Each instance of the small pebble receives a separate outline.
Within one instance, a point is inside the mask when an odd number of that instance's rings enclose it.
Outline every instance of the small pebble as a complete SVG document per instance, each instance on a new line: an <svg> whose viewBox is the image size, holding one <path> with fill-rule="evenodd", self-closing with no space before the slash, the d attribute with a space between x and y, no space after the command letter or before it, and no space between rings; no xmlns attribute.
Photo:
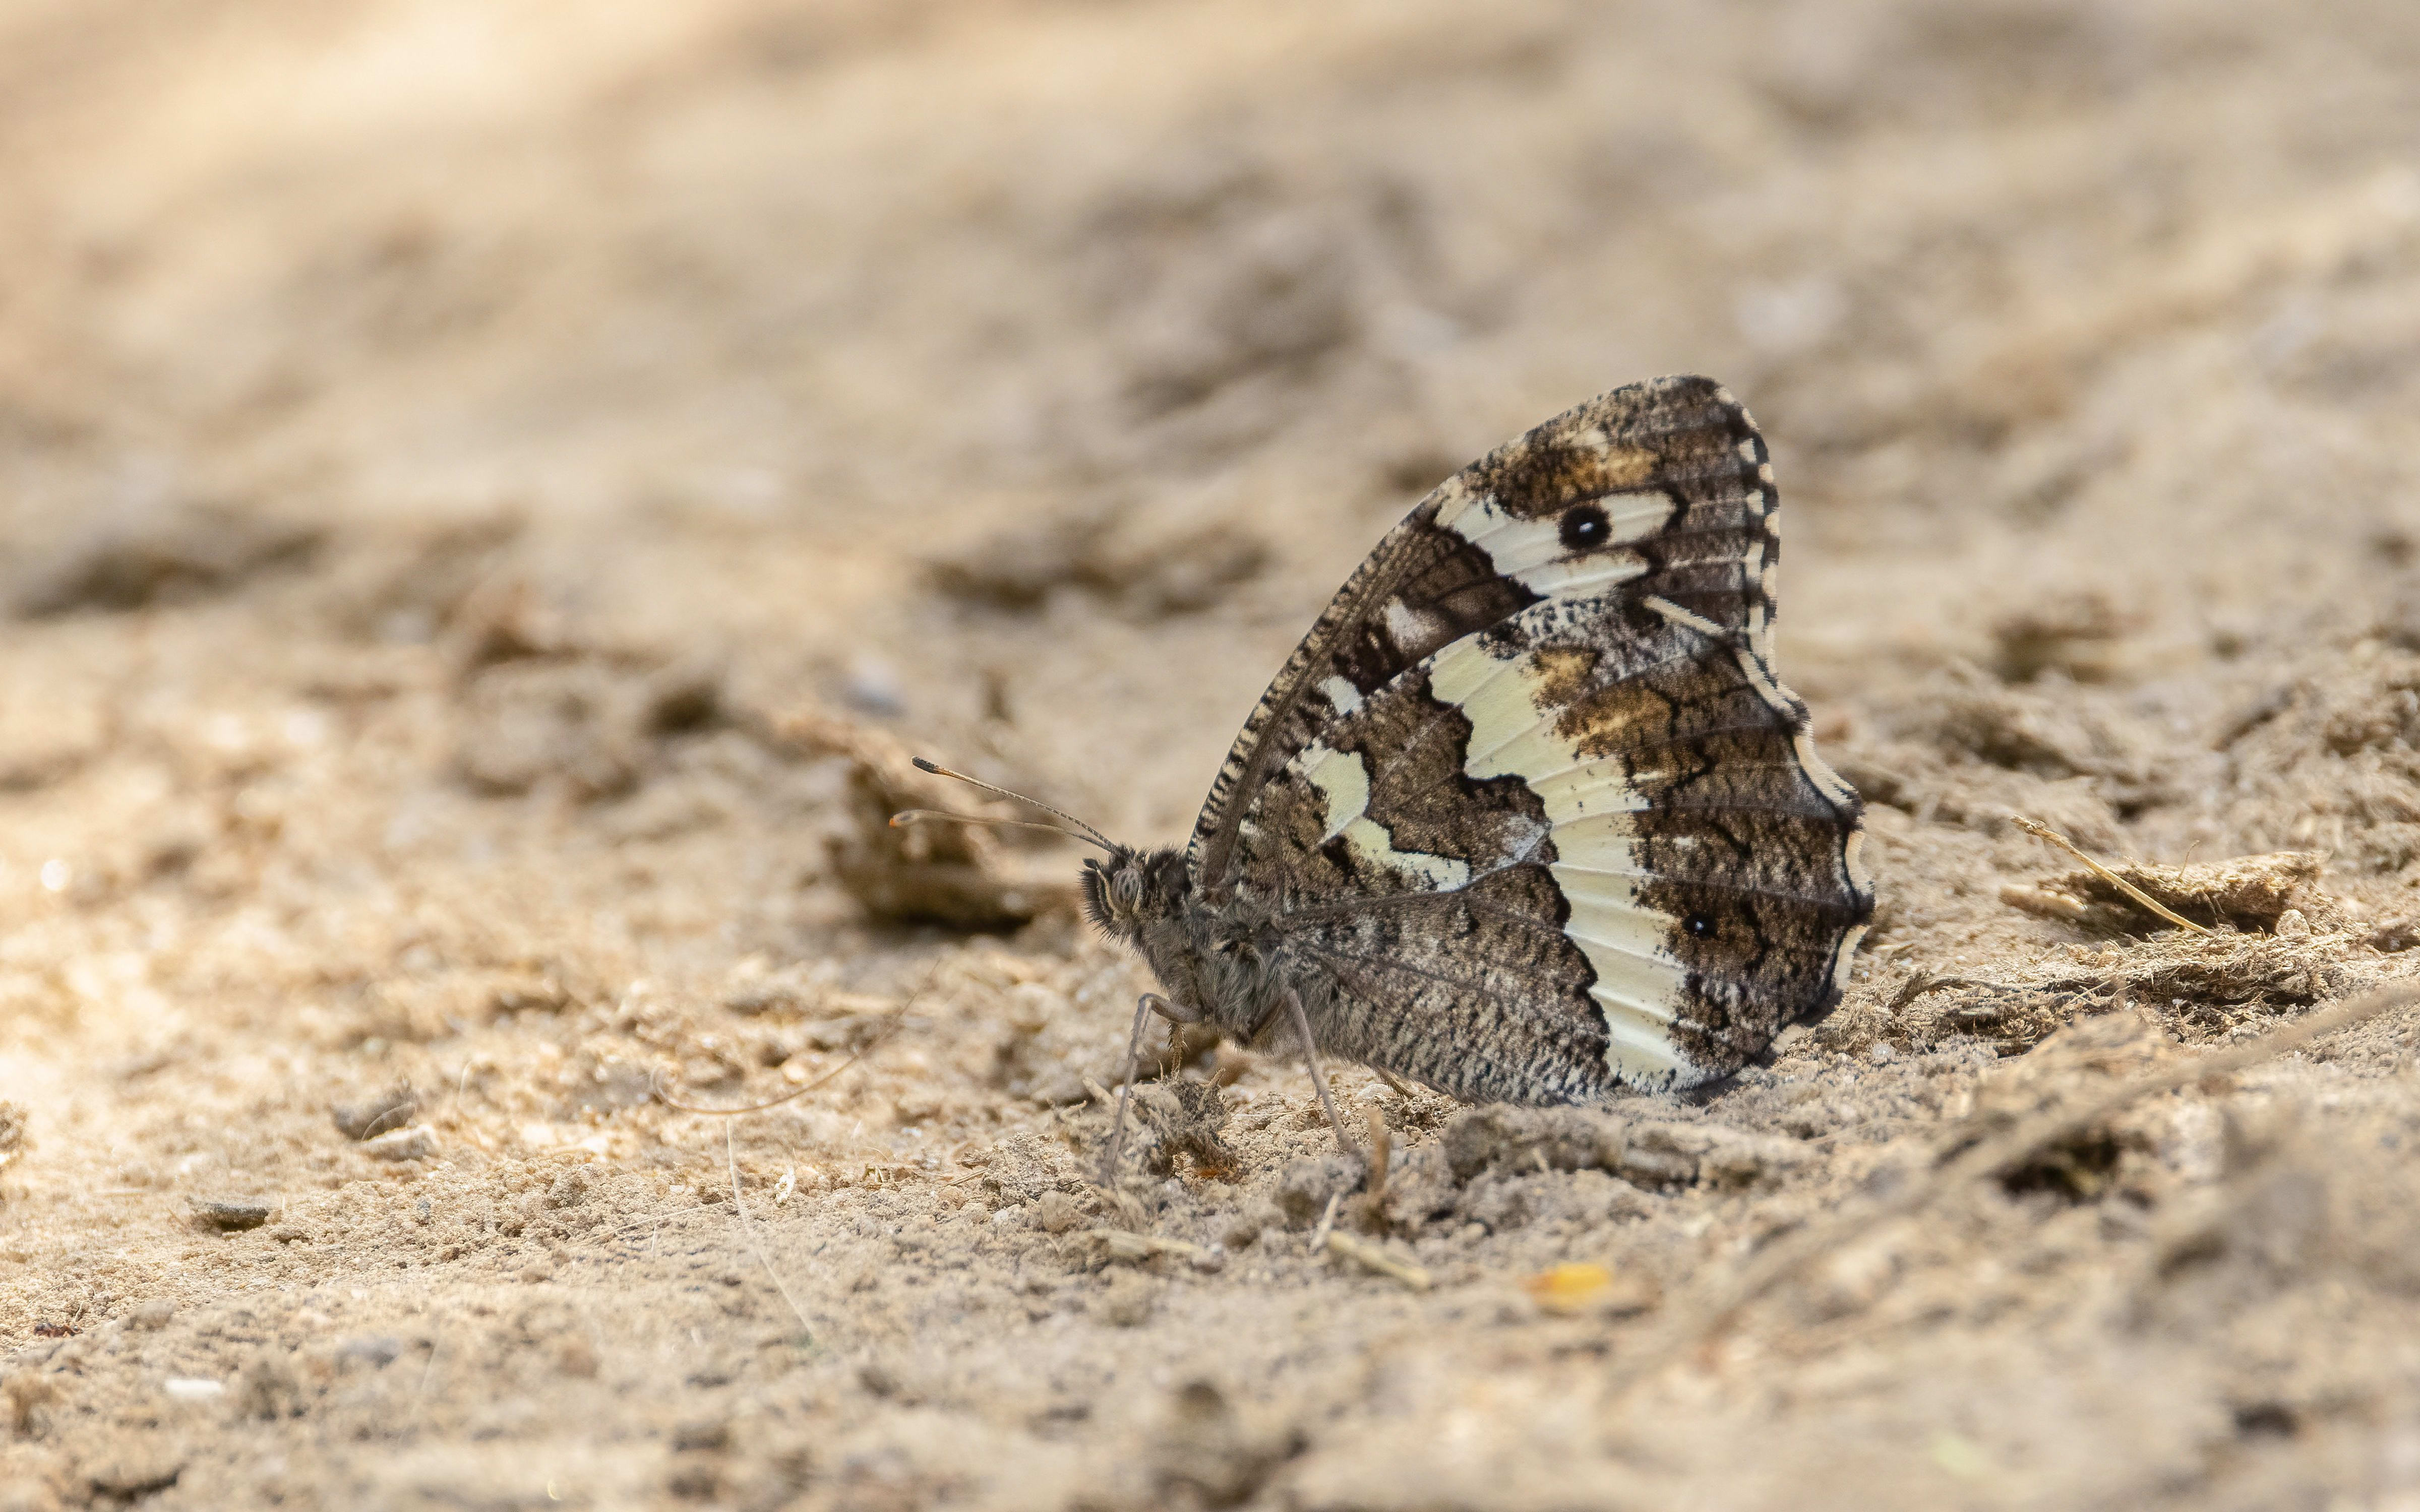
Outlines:
<svg viewBox="0 0 2420 1512"><path fill-rule="evenodd" d="M330 1105L331 1119L341 1133L354 1141L365 1141L407 1124L420 1105L415 1090L407 1084L399 1083L366 1098Z"/></svg>
<svg viewBox="0 0 2420 1512"><path fill-rule="evenodd" d="M1082 1221L1083 1215L1079 1205L1066 1193L1054 1190L1043 1194L1032 1205L1035 1223L1046 1232L1053 1234L1063 1233Z"/></svg>
<svg viewBox="0 0 2420 1512"><path fill-rule="evenodd" d="M185 1464L182 1452L163 1442L134 1442L114 1449L103 1449L98 1458L85 1461L81 1470L93 1490L123 1506L175 1485Z"/></svg>
<svg viewBox="0 0 2420 1512"><path fill-rule="evenodd" d="M174 1304L164 1298L151 1298L138 1304L128 1313L128 1320L132 1326L148 1331L156 1331L166 1326L176 1314Z"/></svg>
<svg viewBox="0 0 2420 1512"><path fill-rule="evenodd" d="M363 1143L362 1149L372 1158L391 1162L414 1162L426 1159L434 1154L437 1147L434 1133L424 1126L416 1126L378 1135Z"/></svg>
<svg viewBox="0 0 2420 1512"><path fill-rule="evenodd" d="M240 1231L256 1228L266 1222L271 1211L268 1202L254 1199L190 1198L190 1207L199 1220L223 1231Z"/></svg>
<svg viewBox="0 0 2420 1512"><path fill-rule="evenodd" d="M842 688L842 698L860 712L884 717L894 717L904 712L906 705L898 673L888 662L871 655L861 655L853 661Z"/></svg>
<svg viewBox="0 0 2420 1512"><path fill-rule="evenodd" d="M387 1335L356 1335L341 1342L336 1348L335 1357L341 1364L365 1365L379 1369L393 1363L403 1353L400 1339Z"/></svg>
<svg viewBox="0 0 2420 1512"><path fill-rule="evenodd" d="M163 1391L172 1400L186 1401L200 1401L211 1399L223 1395L226 1389L224 1382L216 1380L191 1378L169 1378L163 1381Z"/></svg>

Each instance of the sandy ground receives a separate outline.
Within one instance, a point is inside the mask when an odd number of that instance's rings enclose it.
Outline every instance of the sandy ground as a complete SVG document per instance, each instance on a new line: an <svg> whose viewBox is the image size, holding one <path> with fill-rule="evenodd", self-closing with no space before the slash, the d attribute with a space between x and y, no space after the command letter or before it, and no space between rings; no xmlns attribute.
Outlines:
<svg viewBox="0 0 2420 1512"><path fill-rule="evenodd" d="M2404 1006L2289 1051L2263 1039L2408 969L2420 916L2420 15L2408 0L1496 5L448 0L17 0L0 17L0 1507L2420 1507L2420 1014ZM1392 1152L1383 1190L1338 1158L1299 1069L1192 1042L1165 1054L1119 1191L1093 1184L1138 968L1086 936L1063 905L1074 853L999 841L883 850L901 749L948 756L1139 841L1179 838L1242 715L1332 587L1411 500L1477 452L1618 381L1681 370L1722 377L1765 424L1785 496L1781 662L1871 810L1882 908L1846 1005L1720 1095L1541 1117L1466 1109L1341 1072L1342 1102ZM2087 887L2016 814L2123 862L2213 934L2187 934ZM755 1102L846 1070L778 1110L721 1121L651 1101Z"/></svg>

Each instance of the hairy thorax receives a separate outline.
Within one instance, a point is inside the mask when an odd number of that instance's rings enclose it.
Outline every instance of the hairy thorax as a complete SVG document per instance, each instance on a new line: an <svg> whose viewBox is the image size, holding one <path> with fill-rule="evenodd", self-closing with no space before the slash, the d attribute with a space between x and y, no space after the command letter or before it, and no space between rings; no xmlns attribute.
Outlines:
<svg viewBox="0 0 2420 1512"><path fill-rule="evenodd" d="M1212 1024L1230 1039L1246 1044L1264 1041L1282 1021L1287 985L1306 990L1311 984L1291 980L1273 908L1264 900L1235 893L1214 902L1197 894L1181 854L1171 848L1143 853L1119 846L1106 862L1088 862L1082 881L1088 912L1104 933L1137 950L1153 968L1176 1019Z"/></svg>
<svg viewBox="0 0 2420 1512"><path fill-rule="evenodd" d="M1216 904L1188 902L1170 917L1150 922L1135 943L1180 1010L1201 1016L1233 1040L1247 1044L1261 1042L1279 1026L1284 1007L1283 993L1290 980L1267 908L1241 899Z"/></svg>

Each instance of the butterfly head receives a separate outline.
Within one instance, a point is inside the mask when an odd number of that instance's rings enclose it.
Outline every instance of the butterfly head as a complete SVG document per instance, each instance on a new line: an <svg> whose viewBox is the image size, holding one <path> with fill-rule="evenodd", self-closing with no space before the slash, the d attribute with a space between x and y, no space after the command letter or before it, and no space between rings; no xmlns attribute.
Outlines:
<svg viewBox="0 0 2420 1512"><path fill-rule="evenodd" d="M1116 939L1136 940L1149 923L1177 915L1190 886L1181 852L1171 847L1146 853L1119 845L1103 860L1086 860L1081 879L1087 913L1096 927Z"/></svg>

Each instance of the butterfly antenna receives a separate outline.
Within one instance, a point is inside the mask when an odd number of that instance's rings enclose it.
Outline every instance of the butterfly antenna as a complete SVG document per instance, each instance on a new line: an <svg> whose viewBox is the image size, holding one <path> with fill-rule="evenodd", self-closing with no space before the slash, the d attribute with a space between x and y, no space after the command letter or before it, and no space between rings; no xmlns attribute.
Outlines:
<svg viewBox="0 0 2420 1512"><path fill-rule="evenodd" d="M1052 824L995 817L961 814L943 810L920 809L900 811L892 816L889 822L892 827L904 827L920 822L939 821L983 826L1030 828L1091 842L1093 838Z"/></svg>
<svg viewBox="0 0 2420 1512"><path fill-rule="evenodd" d="M911 762L919 770L957 779L1000 796L1037 809L1075 826L1074 830L1063 832L1093 843L1115 856L1118 848L1095 828L1047 804L945 767L922 757L913 757ZM933 810L910 810L918 814L937 812Z"/></svg>

